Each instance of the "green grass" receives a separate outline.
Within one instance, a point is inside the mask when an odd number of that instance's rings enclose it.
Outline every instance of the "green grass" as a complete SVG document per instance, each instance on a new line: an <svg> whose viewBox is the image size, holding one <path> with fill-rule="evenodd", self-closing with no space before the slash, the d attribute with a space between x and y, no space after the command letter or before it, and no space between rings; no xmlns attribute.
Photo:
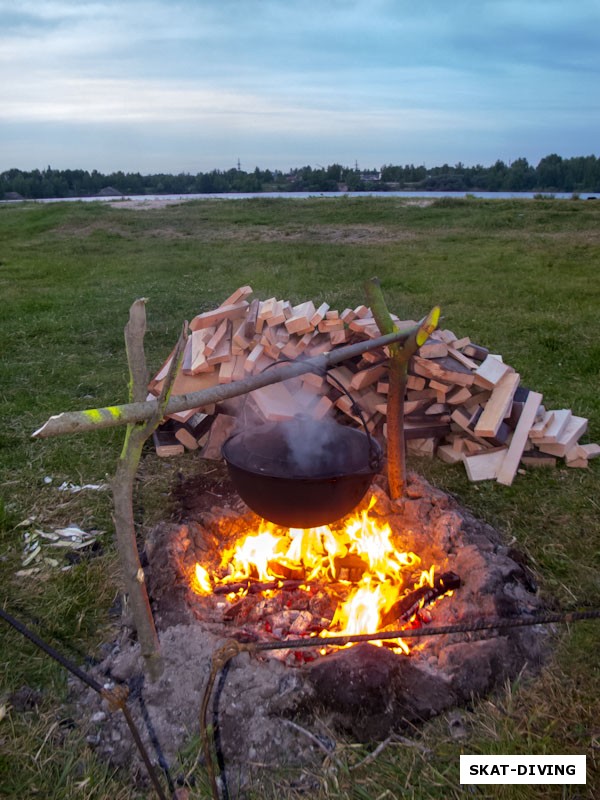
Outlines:
<svg viewBox="0 0 600 800"><path fill-rule="evenodd" d="M590 419L588 441L600 441L600 206L592 202L441 200L422 208L393 198L203 201L138 212L94 203L0 205L0 349L0 571L3 605L77 662L96 655L115 630L112 607L119 589L108 492L67 495L56 490L60 482L100 483L113 472L123 435L119 430L33 442L29 435L53 413L125 401L128 380L122 332L133 299L148 297L147 358L156 369L174 345L182 322L220 302L237 287L249 282L258 297L325 300L338 309L363 303L362 281L379 276L390 308L404 318L420 317L436 302L442 306L442 325L497 352L521 374L523 383L543 393L548 408L566 407ZM369 768L350 770L368 751L340 741L344 771L316 776L322 788L313 795L334 798L459 798L458 761L459 753L587 753L588 787L480 787L477 797L590 797L599 792L600 632L596 621L558 631L556 655L538 679L519 681L494 697L478 701L465 711L465 738L451 737L445 717L428 724L415 736L420 747L390 746ZM419 459L410 465L502 531L528 555L545 600L560 607L600 606L600 501L597 461L587 470L532 470L518 477L511 488L489 483L469 484L462 469ZM0 710L11 692L26 685L42 692L38 711L9 710L0 723L0 797L131 799L140 796L125 777L99 764L76 730L64 721L65 678L60 669L4 625L0 630ZM83 562L66 572L49 567L30 579L19 578L24 531L16 525L34 514L40 529L71 523L104 531L104 555ZM147 480L138 493L136 512L141 531L152 526L161 515L161 504L178 471L194 469L192 455L165 464L147 449L141 469ZM275 779L272 787L257 787L256 796L295 796ZM191 797L208 796L201 782Z"/></svg>

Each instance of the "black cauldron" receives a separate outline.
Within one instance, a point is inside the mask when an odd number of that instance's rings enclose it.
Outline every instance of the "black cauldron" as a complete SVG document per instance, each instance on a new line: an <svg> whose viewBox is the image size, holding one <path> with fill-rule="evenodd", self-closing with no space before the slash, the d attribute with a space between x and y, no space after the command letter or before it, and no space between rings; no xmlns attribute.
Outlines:
<svg viewBox="0 0 600 800"><path fill-rule="evenodd" d="M368 433L330 421L315 421L302 416L288 421L264 423L235 434L224 443L222 451L232 481L238 493L250 508L262 517L283 527L306 528L328 524L346 515L362 500L382 462L382 448Z"/></svg>

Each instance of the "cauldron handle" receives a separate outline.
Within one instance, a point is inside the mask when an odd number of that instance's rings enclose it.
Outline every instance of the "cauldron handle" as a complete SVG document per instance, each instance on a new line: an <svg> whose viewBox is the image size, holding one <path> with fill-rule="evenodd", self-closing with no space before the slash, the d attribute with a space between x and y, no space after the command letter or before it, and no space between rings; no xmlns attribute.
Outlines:
<svg viewBox="0 0 600 800"><path fill-rule="evenodd" d="M375 472L381 467L381 459L379 455L367 426L362 410L353 397L340 380L330 373L327 380L333 381L338 387L351 401L351 411L358 416L364 428L367 437L369 450L369 465ZM318 374L318 369L314 371Z"/></svg>
<svg viewBox="0 0 600 800"><path fill-rule="evenodd" d="M366 423L362 410L348 390L344 386L334 375L328 373L328 380L333 381L344 394L350 399L352 412L356 414L360 420L365 431L367 437L369 452L369 466L374 471L380 470L381 462L381 457L368 429ZM266 366L262 371L265 371L285 361L290 362L292 360L285 357ZM316 374L323 376L327 373L327 369L322 369L314 368L309 370Z"/></svg>

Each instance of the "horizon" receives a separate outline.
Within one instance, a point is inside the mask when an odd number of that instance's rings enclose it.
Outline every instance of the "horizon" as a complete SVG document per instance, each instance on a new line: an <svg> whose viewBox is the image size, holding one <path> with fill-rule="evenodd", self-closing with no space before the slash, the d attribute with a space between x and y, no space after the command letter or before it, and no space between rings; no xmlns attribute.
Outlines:
<svg viewBox="0 0 600 800"><path fill-rule="evenodd" d="M453 171L462 168L469 170L481 167L485 170L491 169L497 162L503 162L509 168L516 162L525 157L521 156L507 161L498 158L486 163L470 163L460 160L454 164L443 163L439 164L428 164L411 162L399 163L386 162L380 165L370 165L360 166L344 164L337 160L325 165L317 164L300 164L291 166L286 170L275 169L267 165L255 165L246 170L241 162L223 168L215 167L195 172L188 170L183 170L179 172L142 172L130 169L122 169L105 172L96 169L77 166L58 167L48 164L44 167L36 166L26 169L14 165L6 168L0 168L0 174L5 174L13 170L25 173L37 171L43 173L48 170L62 172L70 171L74 172L81 171L91 174L95 172L105 177L121 172L125 175L141 175L141 177L150 177L163 174L175 177L182 175L188 175L192 177L201 174L209 174L213 172L227 173L233 170L249 175L257 169L262 172L268 171L286 176L309 167L314 170L326 170L331 167L338 166L343 170L357 170L361 173L380 172L387 167L406 167L423 168L427 170L436 170L446 166ZM535 169L547 157L557 156L564 161L571 159L590 158L600 158L594 153L579 154L572 156L564 156L559 153L546 153L536 163L528 161L529 166Z"/></svg>
<svg viewBox="0 0 600 800"><path fill-rule="evenodd" d="M20 0L0 0L0 57L4 78L0 91L0 169L82 169L86 171L184 174L233 169L240 160L246 172L256 168L282 171L326 164L358 165L362 171L388 165L487 165L525 158L533 166L550 153L569 158L597 152L599 130L597 37L600 3L584 0L574 5L557 0L531 0L526 5L512 0L457 0L450 8L434 0L423 0L416 8L406 0L285 0L91 0Z"/></svg>

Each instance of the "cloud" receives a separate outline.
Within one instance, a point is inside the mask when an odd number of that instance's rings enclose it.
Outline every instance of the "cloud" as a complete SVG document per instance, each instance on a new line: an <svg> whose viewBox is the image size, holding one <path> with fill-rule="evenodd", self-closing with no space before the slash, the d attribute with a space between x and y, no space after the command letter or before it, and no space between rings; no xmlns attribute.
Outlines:
<svg viewBox="0 0 600 800"><path fill-rule="evenodd" d="M289 166L297 162L298 153L326 151L337 161L336 145L353 159L365 152L376 163L420 159L419 153L439 151L434 161L447 160L452 152L465 162L488 150L491 159L531 152L561 129L587 151L598 119L594 101L598 76L596 34L600 20L600 4L593 0L568 4L561 0L453 0L452 4L429 0L277 0L12 0L0 0L0 119L14 130L29 126L32 153L47 146L48 130L60 127L66 154L74 136L89 142L91 161L98 149L102 131L109 138L117 129L151 149L151 137L160 138L163 149L186 147L193 158L200 138L213 158L220 145L264 154L263 163L287 145Z"/></svg>

